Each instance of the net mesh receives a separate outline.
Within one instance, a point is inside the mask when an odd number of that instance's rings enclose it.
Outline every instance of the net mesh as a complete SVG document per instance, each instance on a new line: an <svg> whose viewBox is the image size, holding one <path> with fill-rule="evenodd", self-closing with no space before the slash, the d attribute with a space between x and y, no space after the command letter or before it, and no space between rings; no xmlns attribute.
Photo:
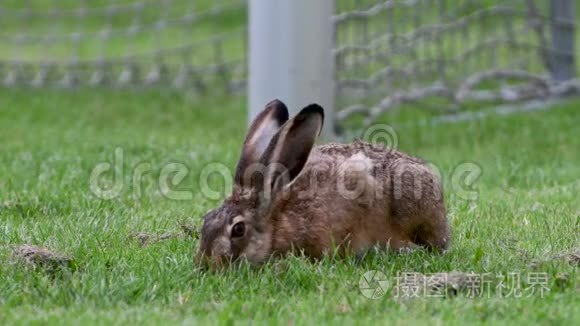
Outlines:
<svg viewBox="0 0 580 326"><path fill-rule="evenodd" d="M562 63L571 63L575 75L574 54L576 50L567 35L573 35L577 24L573 15L552 12L554 3L574 5L571 0L336 0L335 13L330 18L335 27L335 48L327 55L335 57L336 115L339 124L356 115L369 124L389 109L409 103L416 107L439 110L456 110L474 103L516 101L562 95L579 90L578 81L571 77L566 83L555 83L553 79ZM72 88L86 86L113 87L172 87L205 93L214 90L229 93L245 90L247 75L247 2L242 0L7 0L0 4L0 83L6 87L53 87Z"/></svg>
<svg viewBox="0 0 580 326"><path fill-rule="evenodd" d="M336 28L336 79L338 111L337 118L341 121L355 115L362 116L367 125L389 109L409 103L424 108L449 111L477 102L517 101L563 94L578 88L577 80L566 83L553 83L552 76L554 60L573 60L574 50L564 50L554 47L550 32L555 28L562 30L575 28L576 21L553 17L550 8L550 1L536 0L482 0L478 1L434 0L338 0L336 13L333 18Z"/></svg>
<svg viewBox="0 0 580 326"><path fill-rule="evenodd" d="M180 88L193 88L203 92L217 88L230 92L242 89L246 78L245 54L246 32L245 0L145 0L141 1L101 0L62 1L24 0L0 4L0 42L4 43L0 50L0 81L6 86L62 87L95 86L125 87L168 86Z"/></svg>

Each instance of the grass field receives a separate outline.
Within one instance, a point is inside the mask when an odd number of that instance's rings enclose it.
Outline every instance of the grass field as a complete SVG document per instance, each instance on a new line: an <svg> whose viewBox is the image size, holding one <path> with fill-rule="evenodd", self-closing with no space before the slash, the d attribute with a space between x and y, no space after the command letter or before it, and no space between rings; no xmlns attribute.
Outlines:
<svg viewBox="0 0 580 326"><path fill-rule="evenodd" d="M221 273L205 272L191 262L202 216L226 195L227 189L216 199L202 195L200 180L205 167L218 163L234 169L245 131L246 101L243 97L201 98L173 92L81 90L75 92L10 90L0 89L0 325L23 324L124 324L265 323L294 324L334 323L363 324L580 324L580 200L580 121L579 100L564 102L548 110L507 116L492 115L482 120L427 126L417 123L433 116L409 106L381 118L396 130L399 148L434 163L443 175L453 243L449 253L441 256L419 251L405 254L373 253L361 259L328 257L321 262L310 262L301 257L289 257L254 270L246 266ZM192 25L175 23L153 33L149 29L161 20L178 21L187 13L208 13L214 0L174 1L167 7L151 2L142 13L129 12L87 17L83 22L70 16L37 15L34 19L13 14L29 8L41 12L79 8L78 1L6 1L0 10L0 37L8 45L0 49L0 60L68 61L75 55L80 61L148 53L157 48L173 48L207 39L218 33L230 33L245 24L244 10L224 11L218 20L211 15ZM396 279L400 272L435 273L457 272L491 276L481 296L472 297L465 287L441 297L398 298ZM26 244L44 247L74 259L63 269L31 266L14 256L15 247ZM368 271L381 271L388 281L385 293L375 300L367 298L359 288L360 278ZM103 175L102 185L120 185L115 197L102 200L92 190L91 173L108 162L116 172ZM483 172L469 189L477 195L469 201L452 180L467 163ZM202 65L215 63L215 48L209 44L193 47L193 63ZM225 40L224 60L243 58L244 37ZM525 292L532 284L531 275L546 276L544 295L512 292L518 287ZM16 41L21 33L42 39L47 35L66 36L58 41ZM118 34L103 42L96 36L107 23ZM466 49L486 31L471 28L470 38L461 39ZM361 27L384 33L383 16ZM171 166L187 172L183 181L171 184L176 175L166 173ZM143 28L133 37L123 33L139 18ZM498 52L498 63L518 58L512 50ZM415 22L401 18L396 30L409 31ZM388 59L401 65L409 60L406 53ZM78 44L68 39L72 32L85 32ZM165 186L169 180L171 192L185 194L180 200L168 195ZM91 8L106 7L111 1L91 1ZM346 34L364 35L362 31L345 26ZM218 189L223 183L213 178L209 184ZM469 12L471 1L457 5ZM489 64L477 56L471 64ZM455 51L452 45L441 43L445 51ZM495 18L486 22L498 32ZM168 62L185 60L181 57L167 57ZM412 16L406 9L393 15ZM118 0L116 4L136 2L132 0ZM361 5L349 0L338 4ZM365 74L379 67L369 66Z"/></svg>
<svg viewBox="0 0 580 326"><path fill-rule="evenodd" d="M195 237L175 237L141 246L131 235L138 231L156 234L180 231L180 225L200 226L202 214L220 202L200 196L199 175L206 164L220 162L233 169L245 129L245 98L218 99L194 99L182 94L150 92L92 91L69 92L0 90L0 324L159 324L163 323L188 324L197 322L302 324L320 322L417 324L579 324L580 307L578 262L567 261L565 255L580 248L580 150L578 101L566 102L545 111L505 116L491 116L482 120L426 127L413 124L425 114L411 110L386 116L382 122L392 125L398 133L399 148L435 163L447 180L458 165L468 161L478 165L483 173L474 185L478 198L468 202L446 185L446 198L453 231L451 251L441 257L421 251L406 254L374 253L361 260L329 258L315 264L299 257L290 257L255 270L246 267L221 273L204 272L192 264L192 253L198 244ZM392 285L379 300L367 299L358 288L361 276L368 270L382 271L393 286L398 272L436 273L453 271L496 274L519 273L521 279L502 287L496 278L482 297L471 298L465 290L442 298L397 299ZM110 200L98 199L90 190L90 173L100 162L113 162L115 148L123 149L120 195ZM30 267L11 257L14 246L23 244L39 245L75 258L69 269L55 271ZM192 198L172 200L161 194L159 177L167 163L182 163L189 175L173 188L191 192ZM518 297L509 291L517 285L527 289L529 273L545 273L547 293ZM134 188L133 171L142 163L149 163L151 169Z"/></svg>

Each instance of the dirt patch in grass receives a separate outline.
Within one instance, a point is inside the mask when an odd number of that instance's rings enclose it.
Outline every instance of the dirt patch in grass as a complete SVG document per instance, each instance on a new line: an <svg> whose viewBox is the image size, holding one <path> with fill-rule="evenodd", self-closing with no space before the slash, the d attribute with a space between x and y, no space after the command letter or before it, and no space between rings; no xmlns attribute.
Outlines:
<svg viewBox="0 0 580 326"><path fill-rule="evenodd" d="M197 228L193 225L181 223L179 231L160 233L138 232L133 233L129 235L129 239L137 240L140 246L145 246L149 245L166 240L176 238L198 238L198 232Z"/></svg>
<svg viewBox="0 0 580 326"><path fill-rule="evenodd" d="M12 253L12 257L15 261L24 263L29 266L42 268L51 271L55 271L63 268L68 269L72 267L74 259L70 256L52 251L46 248L26 244L15 247Z"/></svg>
<svg viewBox="0 0 580 326"><path fill-rule="evenodd" d="M145 246L165 240L173 238L179 238L183 236L183 235L177 232L170 232L158 234L157 233L137 232L129 235L129 238L137 240L140 246Z"/></svg>
<svg viewBox="0 0 580 326"><path fill-rule="evenodd" d="M571 250L566 251L552 255L544 259L536 259L532 261L529 265L530 268L537 268L544 264L555 261L566 262L573 266L580 266L580 248L576 248Z"/></svg>
<svg viewBox="0 0 580 326"><path fill-rule="evenodd" d="M575 250L557 255L553 258L556 259L565 261L574 266L576 266L580 265L580 248L575 249Z"/></svg>

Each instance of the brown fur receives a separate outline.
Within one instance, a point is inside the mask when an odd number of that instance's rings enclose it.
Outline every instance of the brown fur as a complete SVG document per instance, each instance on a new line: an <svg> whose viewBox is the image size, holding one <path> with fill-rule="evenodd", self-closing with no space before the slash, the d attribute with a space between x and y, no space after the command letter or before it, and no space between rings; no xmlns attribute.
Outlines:
<svg viewBox="0 0 580 326"><path fill-rule="evenodd" d="M318 147L312 153L309 162L290 189L290 198L277 203L271 217L274 231L272 251L283 253L289 251L293 247L303 249L307 255L318 257L333 246L347 246L350 251L358 252L376 244L389 246L396 249L407 247L410 243L414 243L438 249L446 249L449 241L449 232L446 221L444 205L439 183L428 171L420 160L396 151L386 151L379 147L357 141L352 144L331 144ZM369 158L371 162L367 176L356 171L349 171L339 179L341 165L348 164L348 159L362 153L362 158ZM344 199L335 185L342 181L347 189L349 182L354 183L362 178L368 178L367 185L360 194L354 193L352 198ZM401 177L401 198L397 201L391 187L401 165L412 174ZM323 180L326 187L319 187L316 192L310 189L314 175ZM418 194L413 193L416 189L411 175L420 179L424 189Z"/></svg>
<svg viewBox="0 0 580 326"><path fill-rule="evenodd" d="M265 163L274 162L288 164L289 178L285 183L275 174L267 172L265 178L260 180L267 187L272 179L272 198L268 200L262 197L261 188L254 183L236 182L232 195L224 201L222 207L205 216L199 255L215 263L243 257L254 263L261 263L273 256L285 254L292 251L301 251L308 256L318 258L331 251L338 250L340 254L359 253L375 245L396 249L411 247L418 245L440 251L445 250L449 247L450 235L440 181L422 160L397 151L356 140L351 144L329 144L312 147L309 142L317 136L322 126L322 112L303 110L298 116L284 124L273 139L259 162ZM240 239L235 239L230 236L232 226L240 221L246 224L246 234ZM241 159L247 169L250 159ZM299 158L289 158L296 152Z"/></svg>

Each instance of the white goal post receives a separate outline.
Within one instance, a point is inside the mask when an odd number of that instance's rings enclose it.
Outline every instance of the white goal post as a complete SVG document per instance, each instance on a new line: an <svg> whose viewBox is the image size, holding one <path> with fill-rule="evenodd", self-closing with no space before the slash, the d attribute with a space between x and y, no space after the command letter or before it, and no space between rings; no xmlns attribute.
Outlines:
<svg viewBox="0 0 580 326"><path fill-rule="evenodd" d="M334 38L333 17L335 0L249 0L249 23L248 30L249 44L248 109L250 122L263 108L265 104L276 97L286 103L291 115L310 103L317 103L325 107L325 123L322 138L331 139L334 135L334 63L333 57Z"/></svg>

